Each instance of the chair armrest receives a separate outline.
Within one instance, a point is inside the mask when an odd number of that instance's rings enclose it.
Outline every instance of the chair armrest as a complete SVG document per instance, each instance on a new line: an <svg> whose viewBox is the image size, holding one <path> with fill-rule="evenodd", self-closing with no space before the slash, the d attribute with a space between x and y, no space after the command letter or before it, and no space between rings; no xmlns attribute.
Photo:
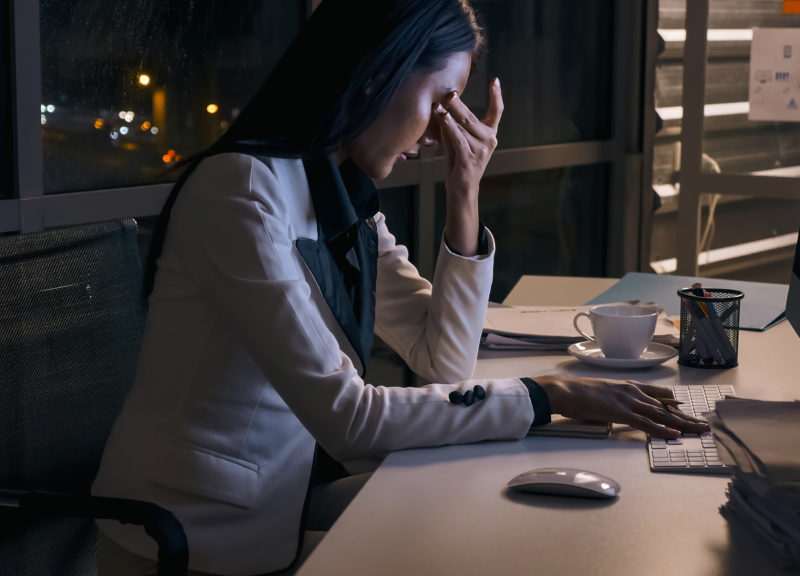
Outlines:
<svg viewBox="0 0 800 576"><path fill-rule="evenodd" d="M137 500L55 492L0 490L0 508L15 508L23 515L33 517L79 517L97 519L110 519L143 526L146 532L158 544L158 576L186 575L188 568L188 544L182 525L171 512L156 504Z"/></svg>

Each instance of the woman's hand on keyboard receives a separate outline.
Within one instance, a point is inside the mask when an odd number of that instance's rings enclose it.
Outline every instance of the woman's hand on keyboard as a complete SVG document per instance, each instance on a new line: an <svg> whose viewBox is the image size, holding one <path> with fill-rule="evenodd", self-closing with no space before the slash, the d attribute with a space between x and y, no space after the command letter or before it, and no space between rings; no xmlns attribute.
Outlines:
<svg viewBox="0 0 800 576"><path fill-rule="evenodd" d="M632 380L619 380L551 375L535 377L536 382L547 392L552 412L571 418L612 422L629 425L657 437L674 438L683 433L695 434L705 432L709 429L707 423L666 406L660 399L673 399L673 394L668 388L640 383Z"/></svg>

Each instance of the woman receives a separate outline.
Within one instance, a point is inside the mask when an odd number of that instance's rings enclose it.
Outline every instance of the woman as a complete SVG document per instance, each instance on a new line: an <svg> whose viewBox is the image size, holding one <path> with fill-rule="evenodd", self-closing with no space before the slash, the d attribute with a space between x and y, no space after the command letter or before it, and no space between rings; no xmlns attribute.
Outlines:
<svg viewBox="0 0 800 576"><path fill-rule="evenodd" d="M338 462L378 457L397 449L496 439L519 439L553 412L585 418L623 422L661 436L704 429L704 425L666 410L655 396L670 394L662 389L619 382L552 376L471 380L492 278L494 241L478 219L478 185L495 144L503 106L499 81L490 83L488 113L481 121L458 99L485 40L468 0L324 0L265 84L221 140L195 160L178 183L162 215L151 258L149 312L136 382L110 437L93 492L153 501L172 511L183 524L189 542L191 570L216 574L262 574L291 566L301 546L306 514L317 515L329 504L308 495L334 492L337 484L321 485L325 453ZM417 156L421 145L442 144L446 160L446 226L432 284L421 278L387 228L372 181L387 177L397 163ZM363 380L374 333L383 339L422 377L437 384L414 388L385 387ZM135 527L101 523L101 570L115 571L114 557L143 560L139 574L152 569L153 544Z"/></svg>

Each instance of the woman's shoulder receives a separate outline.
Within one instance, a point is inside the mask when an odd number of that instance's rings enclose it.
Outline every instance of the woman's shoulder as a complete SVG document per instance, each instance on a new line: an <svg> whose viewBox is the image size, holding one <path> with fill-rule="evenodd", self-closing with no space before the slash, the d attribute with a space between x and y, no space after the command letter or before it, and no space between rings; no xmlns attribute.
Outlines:
<svg viewBox="0 0 800 576"><path fill-rule="evenodd" d="M224 152L211 155L201 160L197 166L198 173L206 175L218 174L227 176L238 175L269 174L276 179L296 178L298 174L304 174L302 160L298 159L263 156L257 156L239 152Z"/></svg>
<svg viewBox="0 0 800 576"><path fill-rule="evenodd" d="M285 189L296 190L308 185L301 159L258 156L237 152L225 152L209 156L201 160L187 183L198 194L202 195L204 190L216 196L223 190L230 194L253 194L264 198L277 195L282 196Z"/></svg>

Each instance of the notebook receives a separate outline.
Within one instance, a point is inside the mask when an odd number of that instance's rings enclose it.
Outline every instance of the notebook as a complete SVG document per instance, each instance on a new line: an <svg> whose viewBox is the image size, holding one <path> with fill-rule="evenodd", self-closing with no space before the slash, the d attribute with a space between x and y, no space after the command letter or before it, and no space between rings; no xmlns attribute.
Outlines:
<svg viewBox="0 0 800 576"><path fill-rule="evenodd" d="M609 422L602 422L572 419L557 414L553 414L550 423L533 427L529 431L528 435L539 436L553 436L583 438L607 438L613 425Z"/></svg>

